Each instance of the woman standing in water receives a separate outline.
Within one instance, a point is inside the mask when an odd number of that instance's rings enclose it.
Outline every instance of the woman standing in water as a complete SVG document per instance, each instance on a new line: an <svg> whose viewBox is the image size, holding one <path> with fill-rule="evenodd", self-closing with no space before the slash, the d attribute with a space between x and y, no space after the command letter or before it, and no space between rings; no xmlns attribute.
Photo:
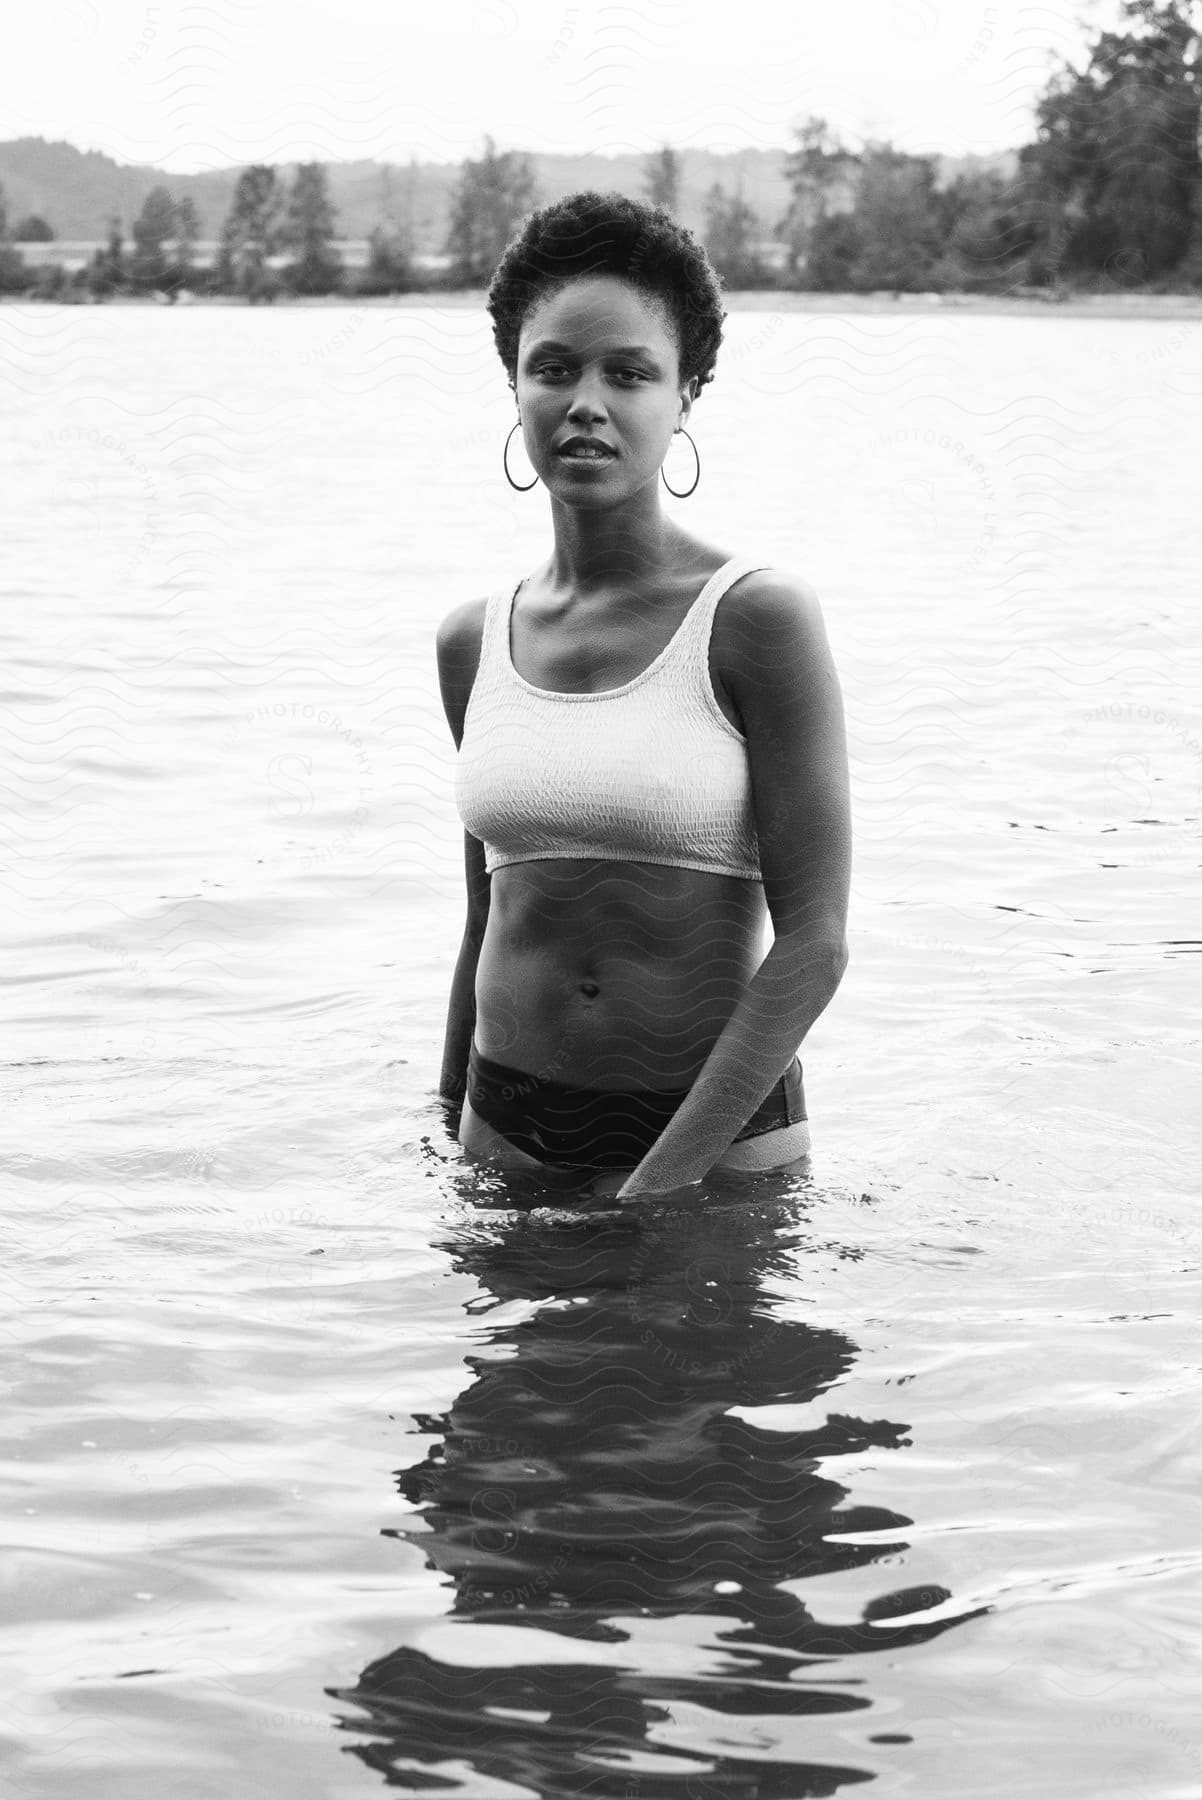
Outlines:
<svg viewBox="0 0 1202 1800"><path fill-rule="evenodd" d="M456 800L465 831L467 922L452 985L440 1094L461 1109L457 1138L467 1152L511 1168L570 1170L622 1199L686 1189L712 1171L804 1168L809 1136L797 1049L843 977L850 857L847 761L840 692L816 598L807 582L685 532L660 510L661 465L714 369L724 315L720 283L698 242L663 212L614 194L581 193L532 214L497 266L487 302L530 464L550 494L553 547L547 561L514 587L458 607L440 624L436 647L443 704L457 748ZM775 939L763 956L765 907Z"/></svg>

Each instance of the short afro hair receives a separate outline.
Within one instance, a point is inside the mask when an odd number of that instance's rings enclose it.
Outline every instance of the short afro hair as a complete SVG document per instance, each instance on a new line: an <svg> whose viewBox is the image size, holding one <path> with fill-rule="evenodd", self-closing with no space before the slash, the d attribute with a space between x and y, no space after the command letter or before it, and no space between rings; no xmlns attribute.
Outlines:
<svg viewBox="0 0 1202 1800"><path fill-rule="evenodd" d="M531 309L578 277L610 274L624 279L664 307L676 330L681 384L696 376L699 389L712 379L725 316L722 283L699 241L664 210L614 192L583 191L537 210L526 218L519 235L509 243L492 277L487 300L496 347L511 381L515 383L520 330Z"/></svg>

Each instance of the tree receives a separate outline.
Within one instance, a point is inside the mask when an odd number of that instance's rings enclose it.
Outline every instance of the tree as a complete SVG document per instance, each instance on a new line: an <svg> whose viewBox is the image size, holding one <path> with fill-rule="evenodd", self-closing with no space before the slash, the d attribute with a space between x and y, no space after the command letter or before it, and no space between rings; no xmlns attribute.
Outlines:
<svg viewBox="0 0 1202 1800"><path fill-rule="evenodd" d="M200 222L194 200L188 195L177 202L165 186L156 186L147 196L132 229L135 245L130 275L136 288L166 291L173 300L192 272L192 260L200 229Z"/></svg>
<svg viewBox="0 0 1202 1800"><path fill-rule="evenodd" d="M398 193L394 168L386 163L381 167L379 182L379 223L376 230L382 234L381 240L389 244L392 254L411 262L415 248L414 216L416 200L417 168L416 159L411 157Z"/></svg>
<svg viewBox="0 0 1202 1800"><path fill-rule="evenodd" d="M854 271L864 249L863 239L853 214L838 213L819 219L812 233L805 267L804 284L806 288L818 291L847 293L854 288Z"/></svg>
<svg viewBox="0 0 1202 1800"><path fill-rule="evenodd" d="M172 255L182 281L190 273L201 230L201 222L195 202L190 195L185 195L176 203L173 234Z"/></svg>
<svg viewBox="0 0 1202 1800"><path fill-rule="evenodd" d="M706 194L704 242L711 260L728 288L751 288L763 282L764 270L756 251L756 243L760 233L759 221L753 209L739 196L728 196L720 183L715 182Z"/></svg>
<svg viewBox="0 0 1202 1800"><path fill-rule="evenodd" d="M843 147L824 119L812 116L797 130L797 148L787 157L784 170L792 192L791 205L775 231L788 247L788 269L792 277L806 269L813 246L814 236L823 221L837 211L848 211L849 186L861 159Z"/></svg>
<svg viewBox="0 0 1202 1800"><path fill-rule="evenodd" d="M326 170L321 163L298 164L281 233L281 242L298 253L296 259L287 272L290 283L296 289L311 294L327 294L341 282L342 265L332 247L335 227L335 213L329 199Z"/></svg>
<svg viewBox="0 0 1202 1800"><path fill-rule="evenodd" d="M55 232L49 223L40 215L28 214L14 226L11 234L13 242L51 242L55 240Z"/></svg>
<svg viewBox="0 0 1202 1800"><path fill-rule="evenodd" d="M268 258L278 253L280 239L280 213L283 201L272 165L250 165L241 172L222 232L218 266L218 282L244 294L252 304L260 298L273 299L276 291L275 279L268 266Z"/></svg>
<svg viewBox="0 0 1202 1800"><path fill-rule="evenodd" d="M1126 34L1104 33L1089 67L1100 89L1101 154L1087 203L1107 271L1126 282L1159 277L1175 266L1185 251L1191 233L1193 202L1199 179L1199 69L1195 28L1174 3L1158 7L1153 0L1128 0L1124 9L1134 29Z"/></svg>
<svg viewBox="0 0 1202 1800"><path fill-rule="evenodd" d="M34 273L33 287L29 290L34 299L45 301L57 301L70 296L73 285L72 277L60 263L44 263Z"/></svg>
<svg viewBox="0 0 1202 1800"><path fill-rule="evenodd" d="M369 233L369 257L367 266L356 283L357 291L364 295L379 295L405 291L413 285L413 269L402 238L392 230L382 225L378 225Z"/></svg>
<svg viewBox="0 0 1202 1800"><path fill-rule="evenodd" d="M947 189L935 196L935 209L944 250L930 277L937 287L990 291L1013 288L1017 258L1024 247L1024 230L1020 198L995 170L983 170L959 174Z"/></svg>
<svg viewBox="0 0 1202 1800"><path fill-rule="evenodd" d="M520 220L534 206L534 178L527 158L511 151L497 154L492 136L485 136L483 157L478 160L466 159L452 205L451 221L445 247L454 260L454 279L461 284L479 286L488 282Z"/></svg>
<svg viewBox="0 0 1202 1800"><path fill-rule="evenodd" d="M103 299L125 285L127 275L122 226L119 218L113 217L110 221L108 240L105 245L95 251L87 274L87 284L96 298Z"/></svg>
<svg viewBox="0 0 1202 1800"><path fill-rule="evenodd" d="M1188 249L1195 224L1200 174L1199 148L1200 84L1199 33L1192 21L1190 0L1123 0L1125 31L1102 32L1082 72L1064 63L1037 107L1037 142L1021 152L1032 275L1039 280L1060 273L1102 272L1125 283L1156 279L1175 267Z"/></svg>
<svg viewBox="0 0 1202 1800"><path fill-rule="evenodd" d="M131 268L131 275L134 286L142 289L163 287L168 283L172 272L168 249L176 229L176 205L169 189L160 185L151 189L132 228L135 247Z"/></svg>
<svg viewBox="0 0 1202 1800"><path fill-rule="evenodd" d="M854 216L863 247L851 272L853 284L859 290L921 291L929 287L932 270L939 257L941 242L935 187L935 172L932 160L896 151L888 143L867 146Z"/></svg>
<svg viewBox="0 0 1202 1800"><path fill-rule="evenodd" d="M33 277L20 253L7 244L0 242L0 293L19 293L27 290Z"/></svg>
<svg viewBox="0 0 1202 1800"><path fill-rule="evenodd" d="M678 212L680 179L680 159L676 151L666 143L660 150L648 157L645 170L645 192L651 204L673 215Z"/></svg>

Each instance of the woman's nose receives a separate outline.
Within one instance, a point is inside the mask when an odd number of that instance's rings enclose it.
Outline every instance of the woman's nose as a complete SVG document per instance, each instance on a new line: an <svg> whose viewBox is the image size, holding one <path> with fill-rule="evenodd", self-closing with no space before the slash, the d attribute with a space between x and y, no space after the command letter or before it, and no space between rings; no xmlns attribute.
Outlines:
<svg viewBox="0 0 1202 1800"><path fill-rule="evenodd" d="M582 375L573 392L569 409L568 417L573 419L585 417L604 417L605 409L601 384L595 376Z"/></svg>

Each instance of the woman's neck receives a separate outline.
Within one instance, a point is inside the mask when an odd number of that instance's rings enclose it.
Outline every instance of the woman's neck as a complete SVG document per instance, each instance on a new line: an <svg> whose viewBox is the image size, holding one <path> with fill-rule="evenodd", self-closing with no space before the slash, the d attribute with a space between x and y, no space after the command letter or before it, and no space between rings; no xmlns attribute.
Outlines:
<svg viewBox="0 0 1202 1800"><path fill-rule="evenodd" d="M660 571L696 551L695 543L660 512L657 504L642 515L628 505L611 511L588 512L552 501L555 544L547 568L547 585L579 594L653 578Z"/></svg>

